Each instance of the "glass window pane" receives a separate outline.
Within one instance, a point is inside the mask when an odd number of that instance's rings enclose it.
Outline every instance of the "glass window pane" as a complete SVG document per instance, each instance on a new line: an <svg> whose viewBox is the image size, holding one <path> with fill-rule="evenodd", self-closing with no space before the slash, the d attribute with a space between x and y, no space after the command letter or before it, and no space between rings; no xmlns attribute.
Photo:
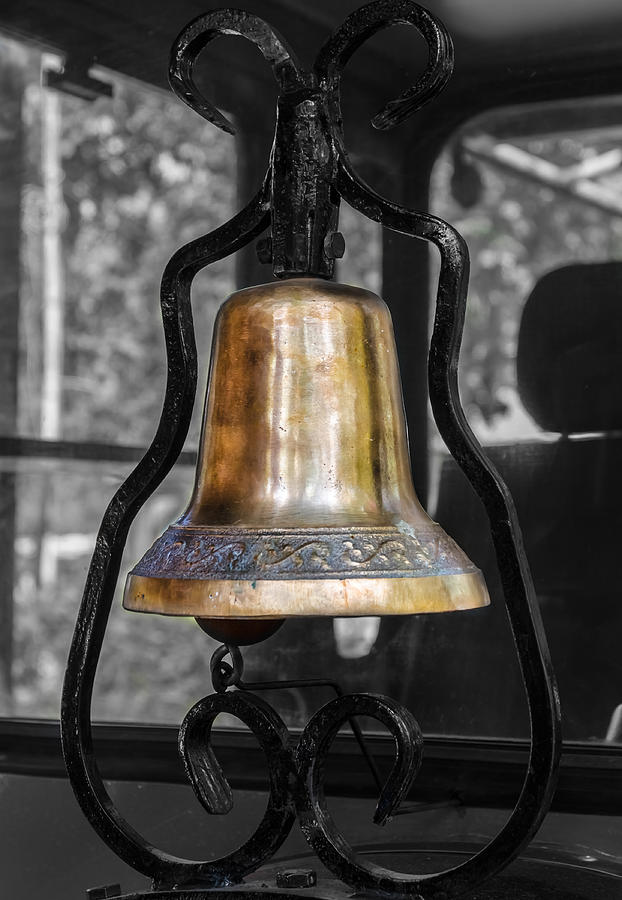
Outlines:
<svg viewBox="0 0 622 900"><path fill-rule="evenodd" d="M622 156L619 149L619 126L612 125L620 98L498 110L467 124L438 162L433 178L432 211L455 224L468 241L471 257L469 301L461 359L460 391L470 422L514 496L560 688L566 740L606 740L621 699L617 674L622 622L613 562L620 537L620 433L622 410L614 385L619 381L622 334L619 299L622 284ZM520 714L521 686L518 674L506 661L513 653L502 609L503 601L485 516L475 496L437 436L433 438L436 516L486 572L494 606L469 649L457 652L463 689L488 691L503 671L503 683L493 692L487 726L497 720L504 723L502 734L526 734L527 722ZM437 640L444 623L432 624L429 637Z"/></svg>
<svg viewBox="0 0 622 900"><path fill-rule="evenodd" d="M61 684L70 640L99 523L108 502L156 431L165 384L166 366L158 287L166 260L181 246L227 220L234 211L237 166L234 140L208 125L166 92L108 73L100 73L103 94L89 101L42 85L46 73L59 70L59 58L2 36L3 135L0 186L7 237L2 246L7 258L2 268L4 390L0 404L0 532L5 552L0 563L0 712L6 715L58 717ZM200 364L199 399L187 445L197 445L214 316L222 300L233 290L233 259L213 265L196 279L193 300ZM192 486L192 469L182 467L169 478L136 526L141 550L128 555L127 569L184 505ZM114 704L108 694L105 655L96 711L102 718L145 718L148 701L129 702L124 690ZM117 649L123 657L132 658L131 615L128 636L121 627ZM136 448L135 452L116 450L119 445Z"/></svg>
<svg viewBox="0 0 622 900"><path fill-rule="evenodd" d="M161 406L166 369L159 303L159 283L165 263L177 248L227 220L233 212L235 189L235 141L203 121L170 94L105 73L114 93L89 102L41 85L41 73L57 65L55 58L31 52L24 74L24 198L21 224L23 267L20 307L19 433L35 437L144 445L151 439ZM197 282L195 311L198 346L205 366L215 311L233 287L232 260L217 263Z"/></svg>

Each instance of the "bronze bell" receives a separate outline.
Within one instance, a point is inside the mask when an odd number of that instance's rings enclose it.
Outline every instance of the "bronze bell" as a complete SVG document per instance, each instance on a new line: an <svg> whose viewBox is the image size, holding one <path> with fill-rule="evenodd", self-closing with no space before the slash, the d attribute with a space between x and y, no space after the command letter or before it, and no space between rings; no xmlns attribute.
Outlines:
<svg viewBox="0 0 622 900"><path fill-rule="evenodd" d="M128 575L123 604L129 610L196 617L207 632L221 640L244 643L269 635L286 617L396 615L457 610L485 606L490 599L481 573L443 529L429 518L416 497L412 481L401 386L391 318L386 304L370 291L307 276L236 291L221 307L216 322L195 489L186 512L162 535Z"/></svg>

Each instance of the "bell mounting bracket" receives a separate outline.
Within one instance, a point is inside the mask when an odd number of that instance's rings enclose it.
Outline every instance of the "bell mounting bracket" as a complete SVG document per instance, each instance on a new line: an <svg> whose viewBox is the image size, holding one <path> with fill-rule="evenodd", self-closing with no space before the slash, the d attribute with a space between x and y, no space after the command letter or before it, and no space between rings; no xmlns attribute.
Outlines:
<svg viewBox="0 0 622 900"><path fill-rule="evenodd" d="M320 51L311 74L302 71L283 39L262 19L241 10L213 10L190 23L173 44L169 78L175 94L213 125L232 133L234 127L199 92L191 76L197 55L218 35L239 35L254 43L271 66L279 86L276 135L266 176L256 196L227 223L176 251L164 270L161 288L161 306L168 364L167 384L161 418L151 446L109 503L99 530L72 641L62 696L61 733L68 775L83 812L100 837L122 860L152 880L153 892L140 895L185 900L210 896L243 898L250 893L282 897L283 891L234 887L276 853L297 817L305 836L325 866L352 889L380 892L384 897L442 900L468 894L514 859L534 836L552 802L560 751L560 716L558 698L546 641L511 496L471 431L459 401L457 366L464 319L468 276L468 250L459 233L441 219L394 204L368 188L352 167L344 143L340 105L340 74L352 54L377 31L393 25L413 25L428 43L429 61L420 79L373 117L374 127L385 129L398 125L440 93L453 69L452 43L444 27L431 13L409 0L377 0L350 14ZM92 690L129 528L138 511L170 471L181 451L189 428L197 383L197 359L190 299L191 284L198 271L244 247L272 228L259 249L279 277L307 275L329 278L342 247L336 231L340 198L384 227L434 244L440 253L441 263L428 369L431 405L442 438L483 502L488 514L507 610L525 686L531 725L531 754L524 782L514 810L498 834L472 858L442 872L417 875L389 871L357 856L336 827L326 807L322 783L322 764L339 727L363 714L382 722L395 737L396 760L376 806L375 821L383 823L406 793L420 766L422 735L411 714L392 699L367 693L337 697L312 717L292 751L284 723L274 710L253 692L223 691L204 698L189 711L180 730L180 749L188 777L202 806L211 814L230 810L233 796L210 743L211 727L218 712L227 711L249 726L268 757L269 795L266 811L254 834L237 850L218 860L189 861L154 847L122 817L102 780L93 746L91 716Z"/></svg>

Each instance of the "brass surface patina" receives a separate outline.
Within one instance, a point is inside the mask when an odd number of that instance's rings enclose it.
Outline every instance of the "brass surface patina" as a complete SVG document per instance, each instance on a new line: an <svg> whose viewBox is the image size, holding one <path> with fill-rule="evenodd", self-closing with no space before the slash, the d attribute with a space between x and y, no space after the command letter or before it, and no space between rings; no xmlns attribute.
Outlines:
<svg viewBox="0 0 622 900"><path fill-rule="evenodd" d="M238 291L223 304L216 322L195 489L186 513L160 537L128 576L123 605L130 610L207 618L281 619L292 616L350 616L406 614L473 608L489 604L483 576L449 536L424 511L413 488L399 370L390 313L384 302L370 291L312 278L299 278Z"/></svg>

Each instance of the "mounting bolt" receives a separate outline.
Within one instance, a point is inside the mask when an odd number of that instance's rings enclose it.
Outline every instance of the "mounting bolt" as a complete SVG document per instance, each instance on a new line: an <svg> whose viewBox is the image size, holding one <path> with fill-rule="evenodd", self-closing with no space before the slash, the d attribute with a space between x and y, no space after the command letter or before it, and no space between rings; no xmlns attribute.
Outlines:
<svg viewBox="0 0 622 900"><path fill-rule="evenodd" d="M277 872L276 877L276 888L285 888L296 889L314 887L317 882L317 875L315 870L294 869Z"/></svg>
<svg viewBox="0 0 622 900"><path fill-rule="evenodd" d="M257 242L256 249L258 259L261 264L268 264L272 262L272 239L270 235L261 239Z"/></svg>
<svg viewBox="0 0 622 900"><path fill-rule="evenodd" d="M327 235L324 241L324 248L325 254L328 259L339 259L343 257L345 252L345 240L343 236L340 232L334 232Z"/></svg>
<svg viewBox="0 0 622 900"><path fill-rule="evenodd" d="M87 900L108 900L108 898L115 898L121 896L121 887L119 883L107 885L88 889L87 888L86 893Z"/></svg>

